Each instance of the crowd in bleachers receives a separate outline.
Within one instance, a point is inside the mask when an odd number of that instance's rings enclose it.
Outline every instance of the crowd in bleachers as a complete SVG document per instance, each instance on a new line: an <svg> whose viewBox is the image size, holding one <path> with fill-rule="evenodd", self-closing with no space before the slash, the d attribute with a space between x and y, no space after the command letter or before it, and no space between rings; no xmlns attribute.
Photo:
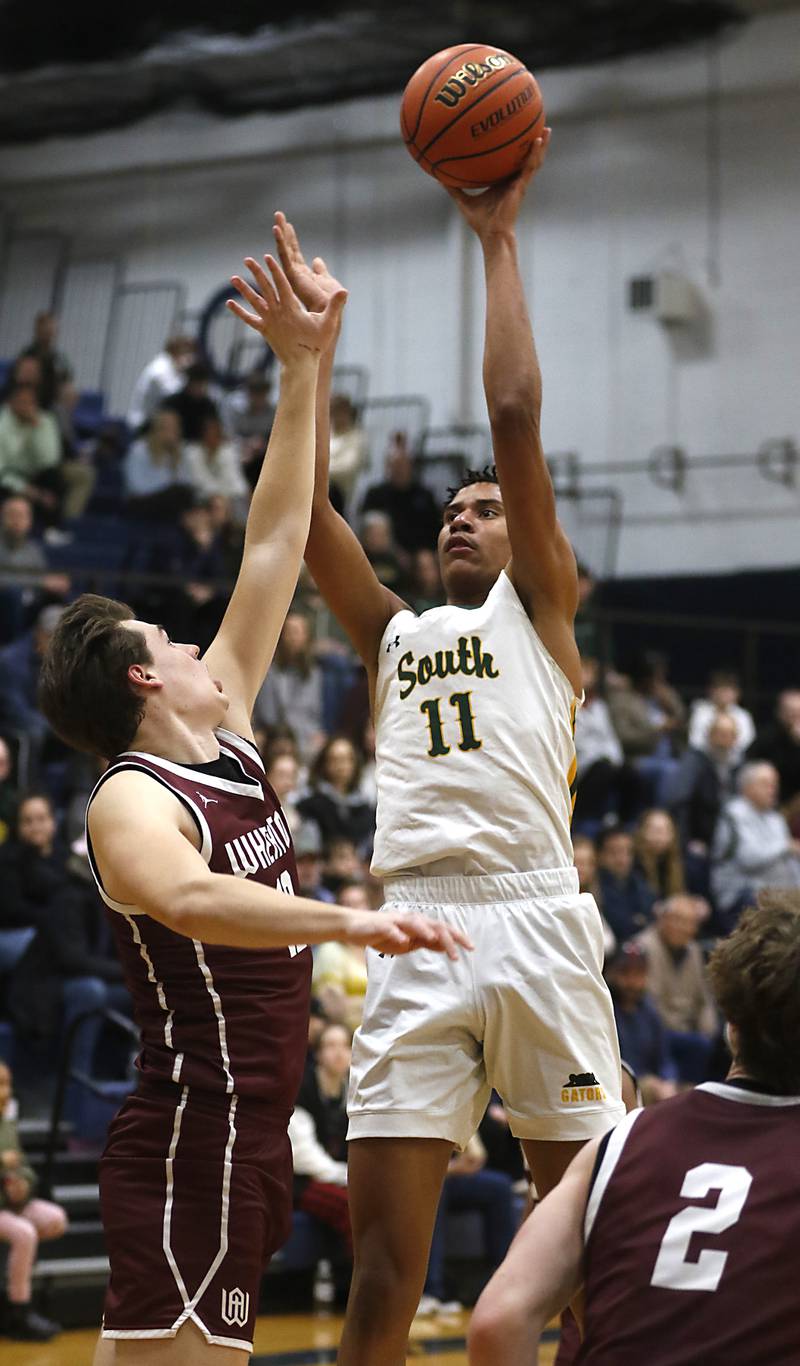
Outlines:
<svg viewBox="0 0 800 1366"><path fill-rule="evenodd" d="M274 412L269 374L255 371L234 393L221 393L190 338L176 334L140 375L125 420L105 414L96 396L77 394L69 361L57 350L57 319L41 314L30 346L6 368L0 427L0 1048L36 1086L51 1082L60 1039L72 1019L93 1006L127 1009L120 974L88 868L81 816L99 767L73 754L48 730L35 701L40 658L64 604L87 586L124 597L142 617L163 622L172 636L207 646L219 625L240 553L248 500L259 471ZM787 686L764 725L742 706L735 674L715 672L703 697L683 698L669 680L668 660L646 649L624 671L605 656L592 613L593 576L581 568L581 602L576 627L583 658L585 702L576 719L578 774L573 826L581 889L594 894L603 916L607 970L624 1056L638 1073L648 1103L726 1069L720 1024L705 982L705 953L716 936L727 934L761 886L800 886L800 690ZM368 871L376 815L374 743L365 671L323 612L312 583L304 577L253 713L257 741L295 839L301 894L354 907L379 907L382 891ZM356 406L341 394L332 400L332 495L354 526L380 579L422 612L443 602L435 548L441 513L400 430L390 438L384 479L364 488L369 453ZM363 950L323 944L315 953L310 1041L313 1057L292 1132L298 1174L297 1205L337 1230L348 1248L343 1106L350 1036L360 1019L367 977ZM472 1150L453 1161L442 1209L481 1209L494 1263L501 1258L514 1229L513 1191L523 1172L501 1106L494 1103ZM130 1059L105 1048L99 1016L77 1031L75 1064L88 1074L104 1068L125 1080ZM425 1303L446 1302L438 1224Z"/></svg>

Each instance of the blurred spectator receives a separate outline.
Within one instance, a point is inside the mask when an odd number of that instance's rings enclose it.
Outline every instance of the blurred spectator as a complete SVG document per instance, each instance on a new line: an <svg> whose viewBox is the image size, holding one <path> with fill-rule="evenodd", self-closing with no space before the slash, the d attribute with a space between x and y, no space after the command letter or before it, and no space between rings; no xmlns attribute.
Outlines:
<svg viewBox="0 0 800 1366"><path fill-rule="evenodd" d="M344 692L351 680L353 671L351 663L340 655L328 653L315 657L309 617L293 609L287 615L269 672L256 698L253 715L255 724L270 726L289 726L295 735L302 759L308 760L316 753L322 741L336 726Z"/></svg>
<svg viewBox="0 0 800 1366"><path fill-rule="evenodd" d="M52 604L41 611L32 630L0 649L0 730L24 734L35 744L41 744L50 734L46 721L38 709L37 695L41 660L64 609Z"/></svg>
<svg viewBox="0 0 800 1366"><path fill-rule="evenodd" d="M6 639L24 629L25 615L35 600L35 590L47 568L47 562L41 544L32 537L33 513L30 501L22 495L12 495L0 505L0 590L3 635Z"/></svg>
<svg viewBox="0 0 800 1366"><path fill-rule="evenodd" d="M301 761L298 743L293 729L287 725L270 725L262 727L263 743L262 755L267 766L272 762L275 757L286 754L291 755L300 766Z"/></svg>
<svg viewBox="0 0 800 1366"><path fill-rule="evenodd" d="M351 741L345 737L334 736L327 740L311 766L308 789L298 801L297 807L304 819L313 820L319 827L324 843L339 838L350 840L359 851L366 853L370 847L374 836L375 820L375 808L364 799L359 790L361 759Z"/></svg>
<svg viewBox="0 0 800 1366"><path fill-rule="evenodd" d="M753 901L756 892L762 888L800 888L800 847L793 839L785 817L776 809L779 795L779 777L775 767L766 761L751 761L744 764L738 776L739 795L728 801L722 810L713 839L711 884L720 922L726 933L734 928L741 911Z"/></svg>
<svg viewBox="0 0 800 1366"><path fill-rule="evenodd" d="M227 499L219 495L212 494L207 501L213 527L222 553L226 578L233 582L237 575L241 561L244 537L244 529L234 517Z"/></svg>
<svg viewBox="0 0 800 1366"><path fill-rule="evenodd" d="M0 735L0 845L4 844L16 827L17 793L13 773L13 768L11 752L6 740ZM2 911L0 911L0 923L2 923Z"/></svg>
<svg viewBox="0 0 800 1366"><path fill-rule="evenodd" d="M330 404L330 487L331 500L338 511L343 513L349 510L349 504L357 479L368 460L368 442L366 434L359 424L357 410L348 396L344 394L332 394Z"/></svg>
<svg viewBox="0 0 800 1366"><path fill-rule="evenodd" d="M597 582L590 568L578 559L577 564L578 586L578 604L574 622L575 639L581 656L598 660L602 657L600 632L593 614L593 599L596 592Z"/></svg>
<svg viewBox="0 0 800 1366"><path fill-rule="evenodd" d="M634 844L632 835L618 827L602 830L598 838L599 889L602 912L618 943L623 943L652 922L655 897L642 875L634 866Z"/></svg>
<svg viewBox="0 0 800 1366"><path fill-rule="evenodd" d="M299 896L331 903L335 900L334 892L323 885L323 864L321 836L317 827L311 822L303 822L293 840L299 883L297 892Z"/></svg>
<svg viewBox="0 0 800 1366"><path fill-rule="evenodd" d="M634 850L636 866L644 876L649 888L659 900L685 891L685 881L683 863L677 827L667 811L654 808L644 812L639 821L634 837Z"/></svg>
<svg viewBox="0 0 800 1366"><path fill-rule="evenodd" d="M667 682L667 662L665 656L649 650L637 660L628 680L617 675L614 688L609 690L608 700L613 726L621 741L626 758L631 760L651 786L650 804L663 807L666 787L677 765L674 755L681 739L685 718L685 709L677 691Z"/></svg>
<svg viewBox="0 0 800 1366"><path fill-rule="evenodd" d="M324 847L323 877L322 882L324 887L335 896L345 882L358 881L364 874L364 869L353 840L343 837L335 837L326 841Z"/></svg>
<svg viewBox="0 0 800 1366"><path fill-rule="evenodd" d="M733 721L736 735L732 756L733 760L739 762L756 735L752 715L739 705L741 686L738 676L733 671L722 670L711 673L709 680L706 697L696 700L690 708L688 738L689 745L702 751L708 748L711 725L718 716L725 715Z"/></svg>
<svg viewBox="0 0 800 1366"><path fill-rule="evenodd" d="M0 861L8 902L17 907L18 922L28 910L37 932L16 968L8 994L8 1010L20 1034L34 1043L51 1042L86 1010L114 1007L130 1014L130 1000L122 981L122 969L112 947L102 905L90 880L85 852L76 858L58 837L52 803L44 793L30 793L20 799L16 839L0 848ZM85 1020L76 1034L72 1063L76 1070L91 1076L95 1045L103 1027L100 1016Z"/></svg>
<svg viewBox="0 0 800 1366"><path fill-rule="evenodd" d="M645 1105L669 1098L677 1092L677 1070L669 1052L667 1034L654 1003L647 994L647 962L644 950L639 943L629 942L622 945L610 963L606 974L613 1001L621 1054L637 1076Z"/></svg>
<svg viewBox="0 0 800 1366"><path fill-rule="evenodd" d="M219 536L215 532L210 509L206 503L186 509L181 516L180 532L167 562L154 563L152 567L173 576L178 585L177 598L170 610L171 633L180 639L198 644L203 654L217 633L230 596L221 585L225 572L224 558Z"/></svg>
<svg viewBox="0 0 800 1366"><path fill-rule="evenodd" d="M593 895L601 915L604 939L604 952L606 959L612 954L616 946L616 937L602 913L602 894L599 882L597 853L593 839L579 833L573 840L574 863L579 875L579 893Z"/></svg>
<svg viewBox="0 0 800 1366"><path fill-rule="evenodd" d="M218 406L209 393L211 373L207 365L202 362L194 362L186 369L184 386L162 402L160 411L170 411L176 413L180 420L183 441L193 443L201 440L204 423L211 417L220 417Z"/></svg>
<svg viewBox="0 0 800 1366"><path fill-rule="evenodd" d="M248 376L244 386L234 391L229 397L226 404L226 424L240 444L242 467L250 487L254 487L259 475L274 420L275 408L271 396L273 382L263 370L256 370Z"/></svg>
<svg viewBox="0 0 800 1366"><path fill-rule="evenodd" d="M381 584L402 596L407 591L407 580L403 565L395 547L390 519L386 513L374 511L366 513L362 519L360 540L365 553L375 573Z"/></svg>
<svg viewBox="0 0 800 1366"><path fill-rule="evenodd" d="M577 712L575 722L575 741L578 764L574 822L577 829L587 822L598 822L613 814L623 823L629 822L641 807L644 796L644 783L634 768L625 761L622 746L613 726L608 706L603 696L600 666L596 659L584 656L581 662L585 701Z"/></svg>
<svg viewBox="0 0 800 1366"><path fill-rule="evenodd" d="M420 549L435 549L442 523L442 512L431 492L415 475L413 458L408 450L404 433L395 433L387 456L386 469L387 477L384 482L372 486L367 490L362 507L362 513L377 511L385 513L390 519L393 538L402 551L410 553Z"/></svg>
<svg viewBox="0 0 800 1366"><path fill-rule="evenodd" d="M410 605L419 616L426 611L443 605L445 600L437 555L433 550L421 549L414 552L412 556L411 577L408 596Z"/></svg>
<svg viewBox="0 0 800 1366"><path fill-rule="evenodd" d="M15 494L24 494L35 506L44 524L52 525L58 520L64 488L64 478L61 470L62 450L60 434L54 417L39 408L35 389L30 384L18 384L10 393L0 412L0 498Z"/></svg>
<svg viewBox="0 0 800 1366"><path fill-rule="evenodd" d="M638 935L636 941L645 952L647 967L647 989L667 1030L669 1047L682 1081L696 1083L703 1080L712 1042L718 1032L718 1017L706 980L703 954L697 939L699 928L709 910L708 905L698 898L675 894L656 906L656 923Z"/></svg>
<svg viewBox="0 0 800 1366"><path fill-rule="evenodd" d="M749 760L761 759L773 764L779 775L781 804L789 803L800 791L800 689L786 689L778 697L774 722L759 731L747 754Z"/></svg>
<svg viewBox="0 0 800 1366"><path fill-rule="evenodd" d="M73 417L80 396L77 388L70 379L59 385L56 402L53 407L53 415L57 422L61 439L62 457L62 472L65 480L63 502L61 512L63 518L68 521L83 516L94 490L97 474L92 457L92 443L82 441L75 427Z"/></svg>
<svg viewBox="0 0 800 1366"><path fill-rule="evenodd" d="M290 753L273 753L268 764L265 760L265 775L280 804L293 838L297 836L302 824L302 819L296 805L296 796L299 785L299 767L296 757Z"/></svg>
<svg viewBox="0 0 800 1366"><path fill-rule="evenodd" d="M515 1194L527 1196L529 1188L520 1141L511 1133L509 1117L496 1092L493 1092L489 1105L479 1127L478 1133L487 1155L486 1166L492 1170L504 1172L511 1178Z"/></svg>
<svg viewBox="0 0 800 1366"><path fill-rule="evenodd" d="M59 327L58 317L50 311L42 311L35 316L33 340L23 352L21 357L34 357L39 363L41 374L39 393L41 406L46 409L50 409L54 406L60 383L73 378L72 366L64 354L58 350L56 345Z"/></svg>
<svg viewBox="0 0 800 1366"><path fill-rule="evenodd" d="M4 1062L0 1062L0 1205L0 1241L9 1245L6 1273L7 1298L0 1325L2 1336L18 1341L47 1341L61 1331L60 1326L36 1312L32 1305L32 1272L36 1260L39 1242L61 1237L67 1229L67 1215L60 1205L35 1197L37 1179L21 1147L15 1115L16 1109L12 1094L12 1078L10 1070Z"/></svg>
<svg viewBox="0 0 800 1366"><path fill-rule="evenodd" d="M146 520L172 520L193 502L192 470L181 435L180 419L175 412L163 409L154 416L145 435L132 444L125 458L125 489L131 514Z"/></svg>
<svg viewBox="0 0 800 1366"><path fill-rule="evenodd" d="M419 1317L460 1312L463 1305L446 1299L445 1280L445 1233L448 1214L477 1211L483 1224L485 1253L490 1275L494 1272L504 1259L516 1232L517 1224L514 1202L514 1182L507 1173L486 1168L486 1149L476 1133L462 1152L454 1154L450 1161L444 1181L432 1238L423 1296L417 1312Z"/></svg>
<svg viewBox="0 0 800 1366"><path fill-rule="evenodd" d="M329 1023L322 1029L317 1041L312 1065L307 1068L289 1125L294 1172L294 1206L308 1213L340 1235L346 1256L352 1259L352 1240L347 1192L347 1085L351 1059L351 1033L339 1023Z"/></svg>
<svg viewBox="0 0 800 1366"><path fill-rule="evenodd" d="M720 811L724 802L735 794L735 780L738 767L737 750L737 727L734 717L724 712L720 712L712 719L703 748L691 746L684 753L669 785L668 805L677 824L683 850L705 855L710 848Z"/></svg>
<svg viewBox="0 0 800 1366"><path fill-rule="evenodd" d="M11 391L19 385L32 386L36 392L38 407L43 407L41 390L42 378L41 366L37 358L21 354L13 363L3 386L0 397L4 403Z"/></svg>
<svg viewBox="0 0 800 1366"><path fill-rule="evenodd" d="M345 1024L352 1032L361 1024L367 981L366 955L363 947L327 941L315 950L311 991L321 1004L326 1015L330 1020ZM336 903L351 910L366 911L370 909L368 895L362 883L355 881L344 881L337 892Z"/></svg>
<svg viewBox="0 0 800 1366"><path fill-rule="evenodd" d="M360 750L363 757L363 762L359 784L359 791L367 803L375 808L377 804L377 790L375 749L376 743L376 735L374 722L371 715L367 715L360 739Z"/></svg>
<svg viewBox="0 0 800 1366"><path fill-rule="evenodd" d="M146 365L136 382L126 420L135 435L139 434L148 423L164 401L182 388L185 382L186 370L194 358L196 350L195 342L188 336L174 333L166 342L162 351Z"/></svg>
<svg viewBox="0 0 800 1366"><path fill-rule="evenodd" d="M242 523L246 520L250 489L242 471L239 452L235 444L226 438L222 423L218 416L209 416L203 421L201 438L198 442L189 444L186 452L191 470L191 481L197 498L205 500L212 496L220 496L226 499L236 520Z"/></svg>

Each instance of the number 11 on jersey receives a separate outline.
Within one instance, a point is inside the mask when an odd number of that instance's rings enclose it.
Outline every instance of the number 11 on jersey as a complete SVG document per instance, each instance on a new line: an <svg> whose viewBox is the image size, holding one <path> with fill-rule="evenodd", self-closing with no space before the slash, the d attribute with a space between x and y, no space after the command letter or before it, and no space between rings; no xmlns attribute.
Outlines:
<svg viewBox="0 0 800 1366"><path fill-rule="evenodd" d="M482 748L482 741L476 737L471 699L471 691L451 694L448 704L457 710L456 720L460 731L459 750L463 751L476 750ZM420 703L420 711L425 716L429 733L429 747L427 752L430 757L441 757L450 753L451 747L445 740L444 727L441 709L441 698L432 698Z"/></svg>

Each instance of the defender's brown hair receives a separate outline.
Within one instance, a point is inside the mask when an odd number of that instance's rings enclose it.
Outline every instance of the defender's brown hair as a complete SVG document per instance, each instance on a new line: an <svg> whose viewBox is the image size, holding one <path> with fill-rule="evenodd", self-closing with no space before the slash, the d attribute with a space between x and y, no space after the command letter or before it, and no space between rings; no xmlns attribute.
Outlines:
<svg viewBox="0 0 800 1366"><path fill-rule="evenodd" d="M134 617L134 611L125 603L92 594L83 594L66 611L57 625L42 661L39 688L39 706L54 731L71 746L109 759L128 748L143 718L146 704L131 686L126 673L132 664L153 663L143 633L123 627L121 623Z"/></svg>
<svg viewBox="0 0 800 1366"><path fill-rule="evenodd" d="M739 1032L738 1060L752 1078L788 1095L800 1094L800 899L797 892L761 891L756 907L744 913L735 931L718 945L708 962L711 985L723 1015Z"/></svg>

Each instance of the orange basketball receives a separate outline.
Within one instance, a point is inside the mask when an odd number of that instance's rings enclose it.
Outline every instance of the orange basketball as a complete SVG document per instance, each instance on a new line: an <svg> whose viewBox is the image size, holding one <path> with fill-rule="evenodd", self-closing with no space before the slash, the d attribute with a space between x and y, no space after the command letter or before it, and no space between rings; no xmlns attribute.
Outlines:
<svg viewBox="0 0 800 1366"><path fill-rule="evenodd" d="M481 44L462 44L441 51L428 59L413 75L405 88L401 109L401 131L408 150L422 168L444 184L452 187L479 188L499 182L517 171L545 125L542 96L535 78L518 59L501 49Z"/></svg>

